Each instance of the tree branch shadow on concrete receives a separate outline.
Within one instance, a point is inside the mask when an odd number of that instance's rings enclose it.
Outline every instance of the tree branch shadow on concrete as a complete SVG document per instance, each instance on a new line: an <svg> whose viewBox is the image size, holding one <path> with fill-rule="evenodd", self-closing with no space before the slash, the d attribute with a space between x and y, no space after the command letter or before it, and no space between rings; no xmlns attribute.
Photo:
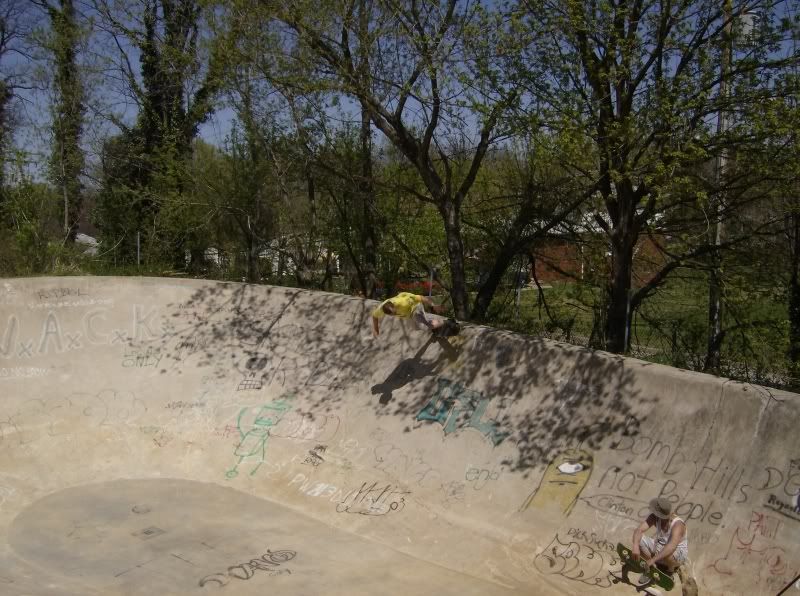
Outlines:
<svg viewBox="0 0 800 596"><path fill-rule="evenodd" d="M412 357L402 360L389 374L383 382L374 385L370 388L372 395L381 395L379 401L380 405L386 405L392 400L393 392L399 390L411 382L435 375L447 362L457 358L458 353L445 338L430 337ZM438 359L426 362L421 359L427 349L434 341L443 349Z"/></svg>
<svg viewBox="0 0 800 596"><path fill-rule="evenodd" d="M191 298L169 306L169 323L160 347L169 357L162 373L179 374L189 366L204 368L204 374L226 379L241 374L241 385L282 387L286 392L303 391L312 415L336 410L347 400L358 399L358 392L382 395L374 405L376 417L393 416L407 421L407 432L436 422L418 419L420 413L436 396L441 378L491 401L492 423L517 447L514 461L506 462L511 470L527 472L547 465L566 445L594 450L639 432L639 422L645 418L655 398L642 395L634 386L633 372L622 357L480 326L467 325L453 341L432 342L429 333L392 321L377 340L372 339L368 321L374 303L359 298L287 288L230 283L190 282ZM464 423L456 432L475 432Z"/></svg>

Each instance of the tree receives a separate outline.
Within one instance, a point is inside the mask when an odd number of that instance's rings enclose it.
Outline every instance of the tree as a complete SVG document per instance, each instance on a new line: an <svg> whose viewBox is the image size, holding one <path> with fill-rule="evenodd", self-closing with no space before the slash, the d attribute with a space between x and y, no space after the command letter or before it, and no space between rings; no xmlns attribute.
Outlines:
<svg viewBox="0 0 800 596"><path fill-rule="evenodd" d="M453 307L458 317L466 317L468 313L467 279L462 234L462 208L488 150L497 137L500 118L516 101L516 93L509 81L501 81L500 60L488 58L497 54L485 47L473 47L470 43L480 31L503 31L501 19L484 11L479 5L462 5L453 0L415 4L358 2L348 5L328 5L322 10L305 2L273 7L274 14L295 37L298 46L290 51L299 63L304 63L303 71L314 71L316 85L354 98L368 115L372 123L398 149L422 180L425 192L408 190L416 199L433 204L439 212L446 235ZM478 122L474 136L468 122Z"/></svg>
<svg viewBox="0 0 800 596"><path fill-rule="evenodd" d="M53 146L50 163L51 179L59 190L62 197L64 230L68 241L74 242L83 204L81 176L84 168L84 158L81 141L85 109L83 85L78 62L82 33L78 15L73 0L59 0L57 4L33 0L47 15L50 22L50 34L44 44L51 55L55 68L54 83L55 99L52 109Z"/></svg>
<svg viewBox="0 0 800 596"><path fill-rule="evenodd" d="M25 62L31 59L27 48L31 25L31 17L26 0L7 0L0 9L0 207L3 202L3 190L5 182L5 172L7 155L12 143L13 104L19 92L31 88L26 73Z"/></svg>
<svg viewBox="0 0 800 596"><path fill-rule="evenodd" d="M619 354L628 348L631 313L674 271L724 249L725 244L710 243L706 235L679 248L665 244L658 228L673 215L688 209L712 222L735 211L736 205L729 197L737 196L743 201L754 200L740 187L757 185L777 172L747 171L745 160L739 160L740 170L722 180L700 179L701 166L728 147L737 146L742 155L761 148L763 139L773 133L765 129L755 135L748 116L760 103L780 93L769 84L775 74L785 70L797 57L778 55L773 51L781 38L780 5L752 0L736 3L730 14L733 19L754 8L763 12L757 43L744 55L734 56L730 67L723 72L716 66L725 47L724 34L728 22L720 2L708 0L663 3L646 0L626 0L608 5L575 0L565 3L548 1L522 4L529 15L528 25L538 33L527 57L533 61L546 63L550 74L546 81L534 81L536 97L552 110L553 125L576 132L591 130L593 166L584 173L585 187L597 200L596 222L606 237L610 253L610 276L606 289L605 348ZM643 234L659 242L666 264L640 288L632 288L634 250ZM723 132L714 130L713 117L722 109L740 114L740 120ZM726 203L717 215L708 212L706 197L719 195L726 190ZM720 83L728 81L733 92L720 94ZM738 193L729 193L731 184L740 186Z"/></svg>
<svg viewBox="0 0 800 596"><path fill-rule="evenodd" d="M149 237L156 233L160 201L180 194L184 188L183 169L189 163L193 141L200 125L209 117L220 88L224 56L212 47L208 58L200 51L202 6L197 0L141 0L125 6L106 0L96 0L95 7L102 19L102 27L118 52L116 68L127 83L128 91L140 109L134 126L128 128L121 120L116 121L124 130L115 144L116 162L127 162L127 166L103 177L111 187L104 187L103 195L132 193L136 194L134 228ZM192 232L173 234L168 230L161 230L166 234L167 248L176 264L182 263L184 246L198 246L200 239L190 237ZM134 69L129 49L132 45L137 51L141 69ZM193 259L202 259L203 250L193 250Z"/></svg>
<svg viewBox="0 0 800 596"><path fill-rule="evenodd" d="M492 189L486 191L482 197L474 197L469 210L468 224L483 231L484 235L480 245L492 252L493 258L488 265L485 277L479 285L471 316L472 320L485 320L492 300L504 275L516 258L529 259L537 243L552 236L555 229L567 223L587 201L586 193L580 186L572 172L562 166L564 151L570 151L568 139L542 131L535 130L528 133L519 132L507 149L490 157L491 173L483 177L493 176Z"/></svg>
<svg viewBox="0 0 800 596"><path fill-rule="evenodd" d="M277 200L273 189L275 180L270 174L268 155L269 135L255 113L253 91L249 77L244 76L239 79L238 92L241 101L236 104L241 130L234 128L229 143L229 162L233 170L234 178L228 192L231 199L227 206L227 211L244 239L246 256L246 279L253 283L260 281L259 254L275 236L277 226L275 204Z"/></svg>

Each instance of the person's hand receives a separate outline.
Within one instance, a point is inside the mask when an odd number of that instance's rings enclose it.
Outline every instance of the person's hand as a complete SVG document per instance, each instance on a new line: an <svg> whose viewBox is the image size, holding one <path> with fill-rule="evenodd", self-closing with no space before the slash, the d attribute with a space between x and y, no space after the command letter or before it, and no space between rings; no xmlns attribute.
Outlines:
<svg viewBox="0 0 800 596"><path fill-rule="evenodd" d="M646 567L649 569L649 568L654 566L655 564L655 557L651 558L646 561L645 562Z"/></svg>
<svg viewBox="0 0 800 596"><path fill-rule="evenodd" d="M634 547L632 550L631 557L634 562L638 561L640 557L640 553L638 547Z"/></svg>

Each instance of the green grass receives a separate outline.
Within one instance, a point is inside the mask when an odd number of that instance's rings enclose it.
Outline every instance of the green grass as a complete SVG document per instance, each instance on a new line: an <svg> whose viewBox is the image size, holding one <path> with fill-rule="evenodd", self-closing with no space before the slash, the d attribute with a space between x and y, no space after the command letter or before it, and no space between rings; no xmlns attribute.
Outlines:
<svg viewBox="0 0 800 596"><path fill-rule="evenodd" d="M722 375L748 381L780 386L791 384L787 378L788 363L786 357L788 346L787 308L776 288L749 287L744 280L735 280L736 285L730 284L726 287L723 326L727 331L722 346ZM645 301L633 315L631 330L631 355L651 361L693 370L702 370L705 360L707 345L708 292L706 279L700 275L671 280ZM493 306L491 324L522 332L588 346L597 317L602 316L602 290L571 283L557 283L543 289L544 303L536 288L522 290L518 309L513 291L499 291ZM600 347L603 340L596 334L594 347Z"/></svg>

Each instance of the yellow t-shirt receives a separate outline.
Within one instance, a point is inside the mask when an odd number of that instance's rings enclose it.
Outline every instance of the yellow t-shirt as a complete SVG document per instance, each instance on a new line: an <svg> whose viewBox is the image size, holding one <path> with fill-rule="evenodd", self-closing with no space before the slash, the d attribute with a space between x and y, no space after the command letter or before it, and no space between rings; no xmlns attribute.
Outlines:
<svg viewBox="0 0 800 596"><path fill-rule="evenodd" d="M412 314L417 304L421 303L424 300L422 296L406 292L402 292L397 295L383 302L373 311L372 316L379 319L385 316L382 306L388 302L393 304L396 310L395 316L404 317L410 317Z"/></svg>

